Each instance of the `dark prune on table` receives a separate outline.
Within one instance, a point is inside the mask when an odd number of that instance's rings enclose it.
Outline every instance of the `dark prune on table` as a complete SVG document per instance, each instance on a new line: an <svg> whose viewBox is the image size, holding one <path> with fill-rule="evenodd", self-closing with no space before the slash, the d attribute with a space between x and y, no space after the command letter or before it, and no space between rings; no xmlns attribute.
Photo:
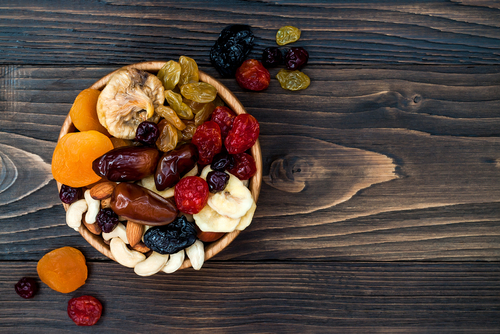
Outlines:
<svg viewBox="0 0 500 334"><path fill-rule="evenodd" d="M262 57L262 64L266 67L274 67L279 65L283 63L283 57L282 53L280 49L276 47L269 47L265 49L264 49Z"/></svg>
<svg viewBox="0 0 500 334"><path fill-rule="evenodd" d="M23 277L15 284L15 290L18 295L25 299L28 299L33 298L36 293L38 289L38 285L37 283L33 278Z"/></svg>
<svg viewBox="0 0 500 334"><path fill-rule="evenodd" d="M83 197L83 193L82 188L76 188L68 186L63 184L60 189L59 196L62 202L66 204L71 204L76 201L82 198Z"/></svg>
<svg viewBox="0 0 500 334"><path fill-rule="evenodd" d="M119 217L118 216L112 209L108 208L102 208L98 213L96 217L96 222L99 226L101 228L102 232L109 233L114 230L114 228L118 225L119 221Z"/></svg>
<svg viewBox="0 0 500 334"><path fill-rule="evenodd" d="M230 178L229 174L226 173L221 171L212 171L207 174L207 175L206 179L210 193L216 193L221 191L224 190Z"/></svg>
<svg viewBox="0 0 500 334"><path fill-rule="evenodd" d="M192 245L196 240L197 231L194 224L188 221L185 216L181 216L168 225L153 227L148 229L144 236L144 242L147 247L156 252L162 254L173 254Z"/></svg>
<svg viewBox="0 0 500 334"><path fill-rule="evenodd" d="M210 54L211 63L217 70L222 77L234 77L236 70L243 62L252 49L254 41L254 36L248 25L230 25L222 30L217 41L215 43L211 49Z"/></svg>
<svg viewBox="0 0 500 334"><path fill-rule="evenodd" d="M288 70L298 70L302 68L307 64L309 56L308 52L303 48L301 47L293 47L286 53L285 58L285 64Z"/></svg>
<svg viewBox="0 0 500 334"><path fill-rule="evenodd" d="M228 170L234 167L234 156L226 152L228 151L223 151L215 156L211 164L211 169L215 170L220 171Z"/></svg>
<svg viewBox="0 0 500 334"><path fill-rule="evenodd" d="M158 127L154 122L145 121L141 123L140 123L136 131L136 135L135 139L143 144L151 146L155 144L160 134Z"/></svg>

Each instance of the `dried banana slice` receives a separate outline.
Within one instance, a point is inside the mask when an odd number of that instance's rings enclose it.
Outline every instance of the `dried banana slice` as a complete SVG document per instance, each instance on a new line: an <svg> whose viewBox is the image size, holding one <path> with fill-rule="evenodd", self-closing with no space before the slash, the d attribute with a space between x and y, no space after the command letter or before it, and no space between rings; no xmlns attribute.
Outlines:
<svg viewBox="0 0 500 334"><path fill-rule="evenodd" d="M221 215L214 210L207 204L199 213L193 215L196 225L204 232L230 232L234 231L236 227L239 223L240 219L235 219L225 216Z"/></svg>
<svg viewBox="0 0 500 334"><path fill-rule="evenodd" d="M236 219L243 217L251 207L254 201L250 191L238 178L230 174L230 178L225 189L222 191L209 196L208 203L209 206L221 215Z"/></svg>

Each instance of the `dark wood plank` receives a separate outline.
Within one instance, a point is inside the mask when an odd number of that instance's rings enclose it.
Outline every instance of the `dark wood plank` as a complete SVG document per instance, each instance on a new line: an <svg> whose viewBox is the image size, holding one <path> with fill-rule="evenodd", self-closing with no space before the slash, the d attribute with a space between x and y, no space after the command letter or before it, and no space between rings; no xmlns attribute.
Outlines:
<svg viewBox="0 0 500 334"><path fill-rule="evenodd" d="M250 57L259 58L264 47L275 46L275 33L283 25L295 25L303 30L302 38L295 45L307 47L313 64L498 64L500 59L500 13L497 1L428 1L406 2L397 0L352 2L348 1L325 1L307 2L291 0L265 1L218 0L214 1L132 1L124 0L102 1L57 1L9 0L2 2L0 14L0 64L126 64L148 60L157 60L179 56L185 54L195 58L200 64L209 65L209 51L221 30L228 24L248 24L252 26L257 37L256 46Z"/></svg>
<svg viewBox="0 0 500 334"><path fill-rule="evenodd" d="M90 276L85 285L75 292L67 294L58 293L41 284L40 293L32 300L23 300L15 294L13 286L21 276L36 276L36 263L22 262L0 262L0 325L8 333L43 332L87 332L89 328L77 328L66 314L67 301L72 297L87 294L94 295L104 303L104 315L92 331L96 333L175 332L185 331L206 333L207 331L252 333L261 332L343 332L363 333L384 332L495 333L500 325L500 272L498 263L429 264L417 263L381 264L306 262L284 263L253 263L249 262L225 263L213 261L197 273L191 269L169 275L164 274L142 279L116 263L89 263Z"/></svg>

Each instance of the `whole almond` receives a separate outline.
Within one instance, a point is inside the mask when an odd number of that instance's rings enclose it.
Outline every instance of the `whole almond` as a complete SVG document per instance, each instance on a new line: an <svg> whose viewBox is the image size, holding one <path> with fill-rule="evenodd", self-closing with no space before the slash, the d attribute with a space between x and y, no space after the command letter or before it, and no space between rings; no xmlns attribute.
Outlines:
<svg viewBox="0 0 500 334"><path fill-rule="evenodd" d="M90 189L90 195L93 199L100 200L106 199L112 196L113 191L117 184L114 182L106 181L97 184Z"/></svg>
<svg viewBox="0 0 500 334"><path fill-rule="evenodd" d="M102 231L101 230L100 226L96 223L92 224L88 224L85 220L85 216L84 215L82 221L86 228L92 233L96 235L100 235Z"/></svg>
<svg viewBox="0 0 500 334"><path fill-rule="evenodd" d="M150 249L141 241L136 244L136 245L132 247L132 249L138 251L142 253L146 253L150 251Z"/></svg>
<svg viewBox="0 0 500 334"><path fill-rule="evenodd" d="M134 246L141 241L143 233L144 233L144 225L135 222L130 220L129 219L126 226L126 230L127 238L131 247L135 247Z"/></svg>

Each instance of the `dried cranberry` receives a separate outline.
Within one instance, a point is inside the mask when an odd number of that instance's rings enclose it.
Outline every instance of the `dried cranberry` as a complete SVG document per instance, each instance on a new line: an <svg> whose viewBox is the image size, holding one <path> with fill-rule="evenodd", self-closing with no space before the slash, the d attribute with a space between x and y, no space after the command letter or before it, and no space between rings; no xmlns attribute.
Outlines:
<svg viewBox="0 0 500 334"><path fill-rule="evenodd" d="M70 204L82 198L83 197L83 193L82 188L74 188L63 184L60 189L59 196L62 202L66 204Z"/></svg>
<svg viewBox="0 0 500 334"><path fill-rule="evenodd" d="M147 121L143 121L145 122L140 123L136 131L136 135L135 139L143 144L151 146L155 144L160 134L159 128L158 127L156 123Z"/></svg>
<svg viewBox="0 0 500 334"><path fill-rule="evenodd" d="M118 225L119 221L118 216L112 209L108 208L102 208L98 213L96 217L96 222L104 233L109 233L114 230L114 228Z"/></svg>
<svg viewBox="0 0 500 334"><path fill-rule="evenodd" d="M102 312L102 304L94 297L86 295L80 297L69 299L67 311L70 318L79 326L91 326L97 323L101 316Z"/></svg>
<svg viewBox="0 0 500 334"><path fill-rule="evenodd" d="M279 65L283 63L283 57L282 53L280 49L276 47L269 47L265 49L264 49L262 57L262 64L266 67L274 67Z"/></svg>
<svg viewBox="0 0 500 334"><path fill-rule="evenodd" d="M288 70L299 70L304 67L307 63L308 61L309 55L307 51L301 47L293 47L286 53L285 58L285 64Z"/></svg>
<svg viewBox="0 0 500 334"><path fill-rule="evenodd" d="M190 214L195 214L201 211L207 203L209 191L207 182L201 178L196 176L190 176L182 179L176 184L175 189L174 195L176 204L179 211Z"/></svg>
<svg viewBox="0 0 500 334"><path fill-rule="evenodd" d="M217 153L221 152L222 145L221 132L219 127L217 123L213 121L207 121L198 127L192 139L192 143L198 148L199 158L199 163L206 165L211 163L214 157Z"/></svg>
<svg viewBox="0 0 500 334"><path fill-rule="evenodd" d="M211 169L219 171L222 171L230 169L234 167L234 156L227 153L227 150L216 155L213 160L211 165Z"/></svg>
<svg viewBox="0 0 500 334"><path fill-rule="evenodd" d="M260 130L259 124L257 120L252 116L248 114L243 114L236 117L233 123L233 127L225 140L225 146L229 154L235 154L242 153L253 146L257 140Z"/></svg>
<svg viewBox="0 0 500 334"><path fill-rule="evenodd" d="M209 190L211 193L215 193L224 190L228 182L230 177L227 173L220 171L212 171L207 174L206 180L208 185Z"/></svg>
<svg viewBox="0 0 500 334"><path fill-rule="evenodd" d="M234 119L236 115L231 109L225 106L219 106L213 111L210 120L215 122L219 125L221 132L221 137L224 141L232 127Z"/></svg>
<svg viewBox="0 0 500 334"><path fill-rule="evenodd" d="M253 59L248 59L237 69L236 74L236 79L240 87L254 91L261 91L265 89L269 86L270 82L270 74L268 70L264 67L260 61Z"/></svg>
<svg viewBox="0 0 500 334"><path fill-rule="evenodd" d="M250 155L246 153L242 153L234 155L235 163L234 167L228 170L228 172L236 176L241 180L246 180L252 177L256 173L257 169L256 164L254 158Z"/></svg>
<svg viewBox="0 0 500 334"><path fill-rule="evenodd" d="M23 298L28 299L33 298L36 293L38 290L38 284L33 278L23 277L15 284L15 290L17 294Z"/></svg>

